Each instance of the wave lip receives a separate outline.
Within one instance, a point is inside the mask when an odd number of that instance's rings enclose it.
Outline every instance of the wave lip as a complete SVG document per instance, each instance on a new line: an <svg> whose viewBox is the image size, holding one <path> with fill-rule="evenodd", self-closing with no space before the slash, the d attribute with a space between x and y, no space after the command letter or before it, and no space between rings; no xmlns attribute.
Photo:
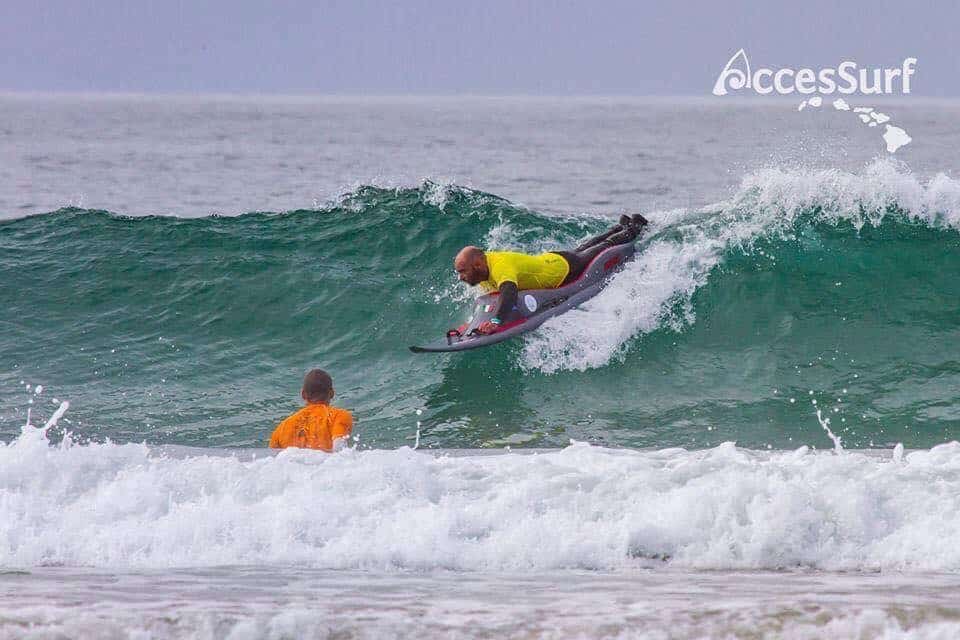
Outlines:
<svg viewBox="0 0 960 640"><path fill-rule="evenodd" d="M769 453L738 449L731 442L708 450L614 450L575 444L562 450L536 454L432 455L411 450L349 451L329 456L295 450L259 457L197 455L171 457L142 445L48 445L38 430L27 428L21 437L0 449L0 564L11 568L56 565L112 568L290 564L329 569L431 569L486 570L613 569L663 565L701 569L775 569L797 567L837 570L959 571L960 552L954 543L960 529L960 444L954 442L892 458L876 453L816 453L806 449Z"/></svg>
<svg viewBox="0 0 960 640"><path fill-rule="evenodd" d="M711 274L726 264L732 256L751 250L759 241L794 238L799 228L810 225L850 226L859 232L866 224L877 228L886 220L915 223L936 229L960 230L960 182L940 173L923 183L904 164L886 159L873 162L858 174L837 170L789 170L769 168L746 175L732 198L697 211L680 210L649 213L653 233L642 252L600 294L583 305L580 310L552 319L525 342L523 366L549 373L603 367L621 358L633 338L664 328L678 329L696 320L693 296L708 285Z"/></svg>

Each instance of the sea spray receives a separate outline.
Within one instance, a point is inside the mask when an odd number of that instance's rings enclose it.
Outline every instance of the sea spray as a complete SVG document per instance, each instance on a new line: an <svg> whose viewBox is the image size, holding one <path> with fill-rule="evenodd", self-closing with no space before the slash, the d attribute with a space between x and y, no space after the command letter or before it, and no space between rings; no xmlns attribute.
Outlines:
<svg viewBox="0 0 960 640"><path fill-rule="evenodd" d="M421 430L422 422L418 419L416 422L415 440L413 448L415 450L419 448L420 444L421 434ZM419 416L423 414L422 409L417 409L416 414Z"/></svg>
<svg viewBox="0 0 960 640"><path fill-rule="evenodd" d="M834 445L834 449L835 453L840 454L844 453L844 450L841 444L841 438L833 433L830 428L830 423L831 419L828 417L823 417L821 413L821 408L816 408L816 418L822 428L826 433Z"/></svg>

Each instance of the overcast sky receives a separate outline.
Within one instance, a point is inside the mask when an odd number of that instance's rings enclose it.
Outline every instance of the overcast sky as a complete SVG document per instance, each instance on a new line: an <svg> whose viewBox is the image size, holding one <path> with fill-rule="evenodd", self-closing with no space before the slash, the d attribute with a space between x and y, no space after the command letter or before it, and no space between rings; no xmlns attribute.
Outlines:
<svg viewBox="0 0 960 640"><path fill-rule="evenodd" d="M696 3L644 2L402 1L398 2L277 0L270 2L232 1L3 0L0 10L0 90L61 91L423 94L708 95L720 70L731 55L743 46L753 67L832 67L849 58L863 67L899 66L905 57L919 58L912 93L923 96L960 96L959 3L793 1L788 3L724 1Z"/></svg>

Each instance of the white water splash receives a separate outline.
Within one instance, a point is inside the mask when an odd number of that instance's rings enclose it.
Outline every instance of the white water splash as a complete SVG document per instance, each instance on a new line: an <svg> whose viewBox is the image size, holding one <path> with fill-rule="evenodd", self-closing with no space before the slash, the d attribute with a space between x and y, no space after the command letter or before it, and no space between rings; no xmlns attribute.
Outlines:
<svg viewBox="0 0 960 640"><path fill-rule="evenodd" d="M282 564L327 568L493 569L504 570L629 567L649 562L696 568L775 568L801 565L826 569L878 569L960 571L960 549L953 543L960 524L960 443L909 453L897 464L889 456L852 451L840 456L809 451L761 452L739 449L729 442L710 450L631 451L597 448L580 443L550 453L438 456L409 449L359 451L347 449L335 454L292 449L273 455L242 456L199 449L155 450L143 445L49 443L26 434L9 444L0 444L0 565L22 567L56 564L110 568Z"/></svg>
<svg viewBox="0 0 960 640"><path fill-rule="evenodd" d="M417 419L416 423L415 442L413 448L415 450L419 449L421 436L422 421ZM423 412L422 409L416 409L416 415L421 416Z"/></svg>
<svg viewBox="0 0 960 640"><path fill-rule="evenodd" d="M833 433L830 427L830 418L828 417L824 418L821 413L821 409L816 409L816 417L820 425L834 444L834 451L838 454L844 453L840 437Z"/></svg>
<svg viewBox="0 0 960 640"><path fill-rule="evenodd" d="M904 450L902 443L898 443L895 447L893 451L892 458L894 462L902 462L903 458Z"/></svg>

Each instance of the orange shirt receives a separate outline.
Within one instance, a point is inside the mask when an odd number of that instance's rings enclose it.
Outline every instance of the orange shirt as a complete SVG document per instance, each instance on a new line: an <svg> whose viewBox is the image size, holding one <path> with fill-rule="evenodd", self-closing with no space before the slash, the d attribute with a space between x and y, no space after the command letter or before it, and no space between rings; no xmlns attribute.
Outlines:
<svg viewBox="0 0 960 640"><path fill-rule="evenodd" d="M350 412L324 404L309 404L282 421L276 428L271 437L269 445L272 448L280 448L293 447L319 449L329 452L333 451L333 442L336 438L345 437L351 433L353 422Z"/></svg>

